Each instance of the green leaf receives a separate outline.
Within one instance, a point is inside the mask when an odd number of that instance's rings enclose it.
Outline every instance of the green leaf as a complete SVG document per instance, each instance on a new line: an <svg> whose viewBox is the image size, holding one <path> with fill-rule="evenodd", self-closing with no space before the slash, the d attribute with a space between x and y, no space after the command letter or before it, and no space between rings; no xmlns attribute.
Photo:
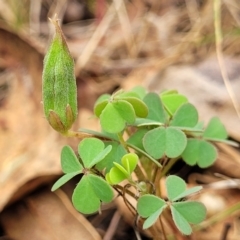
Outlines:
<svg viewBox="0 0 240 240"><path fill-rule="evenodd" d="M120 171L125 175L125 179L129 177L130 175L128 171L121 165L115 162L114 163L114 168L116 168Z"/></svg>
<svg viewBox="0 0 240 240"><path fill-rule="evenodd" d="M120 90L113 95L115 95L114 99L118 99L117 100L130 97L139 98L139 96L137 92L133 91L126 91Z"/></svg>
<svg viewBox="0 0 240 240"><path fill-rule="evenodd" d="M146 104L140 99L135 97L126 97L121 99L124 100L128 102L133 106L136 116L143 118L147 116L148 114L148 108Z"/></svg>
<svg viewBox="0 0 240 240"><path fill-rule="evenodd" d="M192 232L191 226L190 225L186 219L181 215L173 205L170 206L170 207L173 219L174 222L180 232L186 235L190 235Z"/></svg>
<svg viewBox="0 0 240 240"><path fill-rule="evenodd" d="M199 167L204 168L211 166L215 161L217 158L217 151L215 147L210 143L204 140L196 139L188 139L187 145L182 155L183 160L189 165L192 166L196 164L198 164Z"/></svg>
<svg viewBox="0 0 240 240"><path fill-rule="evenodd" d="M114 101L113 104L114 108L119 112L119 114L127 123L132 124L135 122L136 117L133 106L131 104L124 100L116 100L118 101Z"/></svg>
<svg viewBox="0 0 240 240"><path fill-rule="evenodd" d="M122 158L121 161L124 168L126 169L129 174L131 174L134 170L135 169L139 159L138 157L139 156L134 153L127 153L129 154L125 154Z"/></svg>
<svg viewBox="0 0 240 240"><path fill-rule="evenodd" d="M113 198L113 191L111 187L101 178L92 174L87 174L89 175L84 175L74 190L72 198L73 204L76 209L82 213L86 214L90 214L95 212L99 210L100 206L100 199L103 202L110 202Z"/></svg>
<svg viewBox="0 0 240 240"><path fill-rule="evenodd" d="M116 110L114 106L112 103L108 103L107 105L102 112L100 116L100 123L103 130L110 133L116 133L120 132L125 128L126 122L120 115L117 109Z"/></svg>
<svg viewBox="0 0 240 240"><path fill-rule="evenodd" d="M112 189L110 185L104 180L101 177L93 175L94 174L89 174L88 177L89 182L90 182L93 189L96 195L102 202L107 202L105 203L111 202L114 196L113 190Z"/></svg>
<svg viewBox="0 0 240 240"><path fill-rule="evenodd" d="M170 89L172 90L163 90L160 94L161 96L165 95L178 94L178 91L174 89Z"/></svg>
<svg viewBox="0 0 240 240"><path fill-rule="evenodd" d="M91 134L95 136L95 137L104 138L111 140L113 140L118 141L119 139L117 134L108 133L103 131L101 132L96 131L88 129L80 128L79 131L85 133Z"/></svg>
<svg viewBox="0 0 240 240"><path fill-rule="evenodd" d="M203 130L202 129L198 129L194 127L195 128L186 127L182 127L174 126L174 128L178 129L186 133L190 133L195 135L194 136L198 134L204 133L203 132Z"/></svg>
<svg viewBox="0 0 240 240"><path fill-rule="evenodd" d="M167 94L161 95L162 103L163 101L164 106L167 110L170 115L173 115L180 106L185 103L189 101L187 99L184 95L173 93L175 94Z"/></svg>
<svg viewBox="0 0 240 240"><path fill-rule="evenodd" d="M93 188L92 189L92 184L90 183L88 175L84 175L74 190L72 197L72 201L75 208L80 212L84 214L90 214L95 212L99 210L100 206L100 201L95 192Z"/></svg>
<svg viewBox="0 0 240 240"><path fill-rule="evenodd" d="M147 118L161 123L165 123L167 121L167 117L168 118L163 106L162 102L158 94L154 93L149 93L144 97L144 101L148 107L149 111Z"/></svg>
<svg viewBox="0 0 240 240"><path fill-rule="evenodd" d="M126 122L131 124L135 122L135 113L133 108L131 104L126 101L120 100L116 102L109 102L102 112L100 116L100 123L103 130L110 133L118 133L122 131L125 127L126 126Z"/></svg>
<svg viewBox="0 0 240 240"><path fill-rule="evenodd" d="M100 140L96 138L86 138L81 141L78 147L78 151L81 158L86 168L91 168L95 163L95 158L98 157L99 153L102 152L105 146L103 142ZM108 151L110 151L109 148Z"/></svg>
<svg viewBox="0 0 240 240"><path fill-rule="evenodd" d="M174 201L174 199L178 199L178 196L186 190L186 184L184 180L177 176L173 175L166 177L166 185L167 195L169 199L169 200Z"/></svg>
<svg viewBox="0 0 240 240"><path fill-rule="evenodd" d="M152 226L158 219L163 210L164 210L165 206L164 206L158 210L148 217L145 221L143 225L143 229L146 229Z"/></svg>
<svg viewBox="0 0 240 240"><path fill-rule="evenodd" d="M61 152L61 166L64 173L68 173L77 172L75 171L81 172L83 168L83 167L80 163L73 150L70 146L64 146Z"/></svg>
<svg viewBox="0 0 240 240"><path fill-rule="evenodd" d="M89 167L91 167L95 165L104 159L110 152L112 148L112 146L110 145L108 146L95 157L92 161Z"/></svg>
<svg viewBox="0 0 240 240"><path fill-rule="evenodd" d="M206 138L226 139L228 136L225 126L222 123L218 117L213 117L208 124L208 125L204 132L203 137Z"/></svg>
<svg viewBox="0 0 240 240"><path fill-rule="evenodd" d="M186 190L179 195L175 198L171 201L176 201L180 199L195 193L200 191L202 188L202 186L197 186Z"/></svg>
<svg viewBox="0 0 240 240"><path fill-rule="evenodd" d="M78 171L76 172L74 172L68 173L64 175L59 179L54 184L52 187L51 191L55 191L56 190L62 186L71 179L77 175L81 173Z"/></svg>
<svg viewBox="0 0 240 240"><path fill-rule="evenodd" d="M169 128L166 128L166 156L168 156L170 158L174 158L180 156L182 152L183 152L185 148L187 143L187 139L185 134L180 130L171 127L167 127Z"/></svg>
<svg viewBox="0 0 240 240"><path fill-rule="evenodd" d="M172 127L165 128L163 127L158 127L146 133L143 139L143 145L147 153L153 157L157 159L161 158L164 154L168 157L171 158L179 157L184 150L186 146L187 140L185 134L180 130L176 129Z"/></svg>
<svg viewBox="0 0 240 240"><path fill-rule="evenodd" d="M103 110L106 106L111 96L108 94L104 94L100 96L97 100L94 106L94 113L97 117L101 117L100 116Z"/></svg>
<svg viewBox="0 0 240 240"><path fill-rule="evenodd" d="M98 163L97 162L96 168L101 171L105 169L105 171L107 174L114 165L113 162L121 163L121 158L127 153L124 147L120 144L116 142L105 142L105 145L106 147L111 146L112 149L111 150L104 158L103 160Z"/></svg>
<svg viewBox="0 0 240 240"><path fill-rule="evenodd" d="M154 195L148 194L142 196L138 199L137 206L137 211L140 216L144 218L146 218L150 216L159 210L163 208L163 209L167 206L166 202L162 199Z"/></svg>
<svg viewBox="0 0 240 240"><path fill-rule="evenodd" d="M144 149L143 145L142 140L144 136L148 131L149 130L145 128L141 128L139 129L134 133L131 135L127 141L127 143L131 144L132 145L136 146L136 147L141 149L144 150Z"/></svg>
<svg viewBox="0 0 240 240"><path fill-rule="evenodd" d="M141 127L148 126L146 127L151 126L163 126L166 124L158 122L157 122L153 120L144 118L136 118L136 122L135 120L134 126Z"/></svg>
<svg viewBox="0 0 240 240"><path fill-rule="evenodd" d="M138 161L138 156L134 153L128 153L123 156L121 160L121 166L119 163L113 162L114 166L109 172L106 177L107 181L111 184L117 184L126 179L130 177L136 166Z"/></svg>
<svg viewBox="0 0 240 240"><path fill-rule="evenodd" d="M188 201L184 202L176 202L172 204L177 211L190 223L194 224L198 224L203 221L206 217L206 208L201 202L193 201Z"/></svg>
<svg viewBox="0 0 240 240"><path fill-rule="evenodd" d="M127 178L128 177L125 172L121 171L119 168L115 167L113 167L106 175L106 179L109 184L115 185L121 182Z"/></svg>
<svg viewBox="0 0 240 240"><path fill-rule="evenodd" d="M239 147L240 146L239 143L235 142L236 141L227 140L216 138L209 138L205 137L204 139L208 141L214 142L218 142L222 143L227 144L234 147Z"/></svg>
<svg viewBox="0 0 240 240"><path fill-rule="evenodd" d="M185 197L189 195L197 192L201 190L202 188L202 186L198 186L188 189L186 189L187 186L184 180L181 178L177 176L173 175L166 177L166 187L168 199L173 202Z"/></svg>
<svg viewBox="0 0 240 240"><path fill-rule="evenodd" d="M185 103L179 107L173 116L173 117L170 123L170 126L190 127L195 127L198 122L198 114L197 110L193 105L189 103Z"/></svg>

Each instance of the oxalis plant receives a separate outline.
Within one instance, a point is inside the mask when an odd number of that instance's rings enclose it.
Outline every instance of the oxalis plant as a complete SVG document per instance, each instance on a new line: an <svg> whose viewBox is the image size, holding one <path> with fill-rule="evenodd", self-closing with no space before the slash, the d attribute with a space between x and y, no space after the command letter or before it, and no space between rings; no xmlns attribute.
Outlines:
<svg viewBox="0 0 240 240"><path fill-rule="evenodd" d="M120 90L112 94L105 94L99 97L94 106L94 116L100 120L101 132L83 129L77 131L69 130L77 117L77 91L74 70L74 62L70 54L61 29L55 16L51 21L55 27L56 32L44 60L43 81L43 104L45 116L52 128L68 137L78 137L80 141L77 149L73 149L69 146L63 146L61 153L61 164L64 175L53 185L52 192L59 188L75 176L79 175L79 181L72 195L72 201L75 208L83 214L91 214L101 210L101 205L110 202L116 197L120 195L129 209L136 218L136 224L144 229L156 228L155 223L170 215L177 229L183 234L188 235L192 233L191 224L198 224L206 218L206 208L201 202L189 200L189 196L200 191L203 187L199 186L188 189L184 180L177 176L168 174L173 165L180 159L190 166L197 165L201 168L207 168L217 160L217 150L214 142L222 142L228 144L237 145L227 139L227 132L224 126L217 117L212 118L206 127L199 121L197 109L188 101L187 97L174 90L166 91L159 93L147 92L143 87L137 87L129 91ZM160 179L166 176L165 183L167 198L163 197L160 185ZM136 199L136 205L130 204L129 197ZM160 224L162 228L160 232L164 233L164 225Z"/></svg>

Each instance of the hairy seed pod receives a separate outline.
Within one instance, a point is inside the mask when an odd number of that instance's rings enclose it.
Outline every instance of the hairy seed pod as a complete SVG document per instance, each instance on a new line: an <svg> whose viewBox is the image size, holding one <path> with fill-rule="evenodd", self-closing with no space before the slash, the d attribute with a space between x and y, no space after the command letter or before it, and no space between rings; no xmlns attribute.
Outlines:
<svg viewBox="0 0 240 240"><path fill-rule="evenodd" d="M44 59L44 65L42 78L43 82L43 88L42 86L43 95L43 99L44 113L50 125L57 131L62 133L66 133L71 127L77 116L77 92L76 81L74 71L74 62L71 56L67 45L61 29L58 22L56 18L49 20L54 24L56 32L51 44Z"/></svg>

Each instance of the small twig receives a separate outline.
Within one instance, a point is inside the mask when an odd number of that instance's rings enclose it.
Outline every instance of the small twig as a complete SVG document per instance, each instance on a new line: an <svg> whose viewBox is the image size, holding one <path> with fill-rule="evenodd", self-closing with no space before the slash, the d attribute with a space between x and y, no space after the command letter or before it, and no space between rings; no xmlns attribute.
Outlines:
<svg viewBox="0 0 240 240"><path fill-rule="evenodd" d="M109 25L115 17L116 13L115 14L113 3L109 8L107 12L100 23L90 39L87 44L80 56L78 58L76 62L76 67L75 74L78 75L79 75L80 72L85 66L91 57L94 51L102 38L108 29Z"/></svg>
<svg viewBox="0 0 240 240"><path fill-rule="evenodd" d="M121 197L123 197L124 202L129 210L133 215L134 217L135 215L135 213L131 210L133 209L136 213L136 210L134 206L126 199L124 195L128 190L125 189L118 185L119 186L115 186L114 188L118 193ZM132 195L134 193L130 194L129 193L130 191L127 193L134 198L136 197ZM119 188L122 190L117 189ZM130 205L131 207L131 208L129 207Z"/></svg>
<svg viewBox="0 0 240 240"><path fill-rule="evenodd" d="M223 232L222 235L221 240L227 240L227 236L229 232L230 228L231 230L232 224L230 223L226 223L224 226Z"/></svg>
<svg viewBox="0 0 240 240"><path fill-rule="evenodd" d="M134 230L137 240L142 240L141 236L137 228L134 228Z"/></svg>
<svg viewBox="0 0 240 240"><path fill-rule="evenodd" d="M216 51L217 57L224 83L231 99L235 110L240 120L240 110L239 105L237 101L234 93L231 86L226 69L224 62L223 56L222 45L222 40L221 21L221 0L214 0L214 25L215 29L216 47Z"/></svg>
<svg viewBox="0 0 240 240"><path fill-rule="evenodd" d="M119 222L121 218L121 214L117 211L116 211L113 216L110 224L104 236L103 240L109 240L113 239L113 237L118 227Z"/></svg>
<svg viewBox="0 0 240 240"><path fill-rule="evenodd" d="M40 32L40 18L41 6L42 2L41 0L37 1L31 0L30 3L29 18L30 32L32 33L36 33L38 36Z"/></svg>
<svg viewBox="0 0 240 240"><path fill-rule="evenodd" d="M167 240L166 232L165 231L163 223L161 217L159 217L160 224L161 226L164 239L165 240Z"/></svg>
<svg viewBox="0 0 240 240"><path fill-rule="evenodd" d="M131 57L135 57L136 55L136 47L130 23L127 13L126 7L124 1L122 0L113 0L113 2L115 5L116 11L122 28L123 34L124 39L128 49L129 53Z"/></svg>

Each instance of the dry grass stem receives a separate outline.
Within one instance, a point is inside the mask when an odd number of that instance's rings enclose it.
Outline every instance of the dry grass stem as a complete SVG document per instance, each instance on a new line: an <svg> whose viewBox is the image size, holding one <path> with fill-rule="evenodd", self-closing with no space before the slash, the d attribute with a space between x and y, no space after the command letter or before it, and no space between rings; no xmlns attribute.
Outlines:
<svg viewBox="0 0 240 240"><path fill-rule="evenodd" d="M214 0L214 24L215 28L216 46L216 52L220 68L223 79L227 90L232 101L232 102L240 121L240 110L239 105L237 101L234 93L232 89L230 81L228 77L227 71L224 62L224 58L222 48L222 40L221 21L221 0Z"/></svg>

